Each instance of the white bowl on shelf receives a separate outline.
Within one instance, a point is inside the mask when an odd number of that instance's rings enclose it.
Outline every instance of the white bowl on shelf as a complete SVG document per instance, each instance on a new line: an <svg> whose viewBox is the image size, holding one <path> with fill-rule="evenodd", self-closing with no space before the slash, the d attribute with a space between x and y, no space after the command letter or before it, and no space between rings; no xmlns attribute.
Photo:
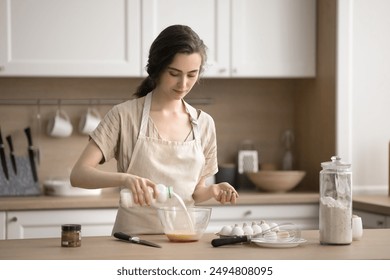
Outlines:
<svg viewBox="0 0 390 280"><path fill-rule="evenodd" d="M52 180L48 180L44 181L43 186L45 195L52 196L97 196L101 194L101 189L86 189L75 187L72 186L69 180L57 179L50 179Z"/></svg>

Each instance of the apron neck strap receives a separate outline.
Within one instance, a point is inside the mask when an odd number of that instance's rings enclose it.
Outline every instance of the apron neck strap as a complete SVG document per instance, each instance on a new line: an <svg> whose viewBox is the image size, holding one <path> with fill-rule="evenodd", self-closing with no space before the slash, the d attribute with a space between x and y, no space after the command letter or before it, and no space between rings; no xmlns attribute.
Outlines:
<svg viewBox="0 0 390 280"><path fill-rule="evenodd" d="M197 112L194 108L190 107L183 99L183 102L186 108L186 110L190 117L190 119L192 126L194 135L194 139L196 140L200 140L201 139L200 136L199 127L197 117Z"/></svg>

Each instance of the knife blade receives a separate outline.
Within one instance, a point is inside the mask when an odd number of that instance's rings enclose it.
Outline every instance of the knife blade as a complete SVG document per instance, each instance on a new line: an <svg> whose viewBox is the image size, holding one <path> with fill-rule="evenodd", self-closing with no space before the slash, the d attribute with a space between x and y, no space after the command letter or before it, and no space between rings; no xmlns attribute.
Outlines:
<svg viewBox="0 0 390 280"><path fill-rule="evenodd" d="M10 157L12 165L15 175L17 174L17 169L15 156L14 152L13 143L11 135L8 135L6 138L7 141L10 149Z"/></svg>
<svg viewBox="0 0 390 280"><path fill-rule="evenodd" d="M4 145L1 131L1 127L0 129L0 158L3 170L4 173L7 180L9 180L9 176L7 164L5 156Z"/></svg>
<svg viewBox="0 0 390 280"><path fill-rule="evenodd" d="M28 127L24 129L28 142L28 151L31 168L34 181L35 182L39 181L38 180L37 172L36 167L35 160L35 156L32 140L31 131L30 127Z"/></svg>
<svg viewBox="0 0 390 280"><path fill-rule="evenodd" d="M161 246L155 243L149 241L143 240L138 237L131 236L122 232L116 232L114 233L114 237L115 237L122 240L129 241L132 243L149 246L151 247L162 248Z"/></svg>

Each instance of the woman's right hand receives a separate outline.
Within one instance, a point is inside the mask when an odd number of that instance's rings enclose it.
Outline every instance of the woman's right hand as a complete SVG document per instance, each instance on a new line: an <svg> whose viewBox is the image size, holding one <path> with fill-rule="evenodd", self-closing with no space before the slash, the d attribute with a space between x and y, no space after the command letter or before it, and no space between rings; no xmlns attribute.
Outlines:
<svg viewBox="0 0 390 280"><path fill-rule="evenodd" d="M127 187L132 192L133 196L134 203L138 204L142 206L149 206L152 204L152 200L157 198L156 184L150 180L146 178L144 178L130 174L126 174L124 185L124 187Z"/></svg>

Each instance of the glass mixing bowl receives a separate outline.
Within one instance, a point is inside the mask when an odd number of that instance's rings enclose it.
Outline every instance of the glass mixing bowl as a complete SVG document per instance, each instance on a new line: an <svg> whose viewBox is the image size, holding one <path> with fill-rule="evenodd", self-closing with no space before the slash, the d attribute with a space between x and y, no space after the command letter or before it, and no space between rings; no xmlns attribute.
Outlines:
<svg viewBox="0 0 390 280"><path fill-rule="evenodd" d="M181 207L162 207L157 209L158 215L163 228L165 234L170 241L175 242L191 242L198 241L203 235L209 223L211 215L212 209L207 207L189 207L185 209Z"/></svg>

